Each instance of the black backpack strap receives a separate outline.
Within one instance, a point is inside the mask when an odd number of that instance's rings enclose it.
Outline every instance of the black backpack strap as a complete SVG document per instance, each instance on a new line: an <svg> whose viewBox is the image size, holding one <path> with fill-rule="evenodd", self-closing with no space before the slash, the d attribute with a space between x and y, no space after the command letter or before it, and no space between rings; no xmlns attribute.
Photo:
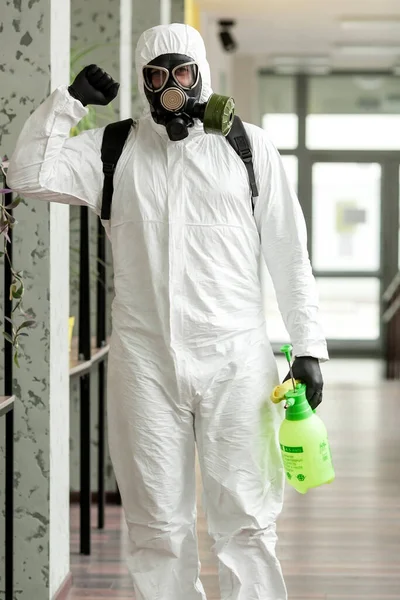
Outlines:
<svg viewBox="0 0 400 600"><path fill-rule="evenodd" d="M111 207L114 188L113 183L113 176L119 159L133 123L133 119L127 119L122 121L117 122L107 125L104 132L101 150L101 158L103 165L104 180L101 213L101 220L109 220L111 215Z"/></svg>
<svg viewBox="0 0 400 600"><path fill-rule="evenodd" d="M235 151L243 161L248 173L252 197L252 201L253 213L254 211L254 198L259 196L255 175L250 142L243 123L239 117L235 115L233 122L232 128L227 136L227 140Z"/></svg>

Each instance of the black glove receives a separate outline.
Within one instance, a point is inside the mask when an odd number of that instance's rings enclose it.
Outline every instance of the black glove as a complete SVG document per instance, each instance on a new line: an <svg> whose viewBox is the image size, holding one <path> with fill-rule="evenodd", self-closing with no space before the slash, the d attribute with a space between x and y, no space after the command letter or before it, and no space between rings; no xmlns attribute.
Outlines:
<svg viewBox="0 0 400 600"><path fill-rule="evenodd" d="M85 106L88 104L99 105L103 106L107 105L116 98L120 85L108 74L102 69L96 65L89 65L84 68L76 77L73 83L69 86L68 90L71 95L78 100Z"/></svg>
<svg viewBox="0 0 400 600"><path fill-rule="evenodd" d="M299 380L306 385L306 397L312 409L315 410L322 401L323 384L323 380L318 359L306 356L302 357L295 357L292 367L294 378ZM290 372L284 380L285 382L291 378Z"/></svg>

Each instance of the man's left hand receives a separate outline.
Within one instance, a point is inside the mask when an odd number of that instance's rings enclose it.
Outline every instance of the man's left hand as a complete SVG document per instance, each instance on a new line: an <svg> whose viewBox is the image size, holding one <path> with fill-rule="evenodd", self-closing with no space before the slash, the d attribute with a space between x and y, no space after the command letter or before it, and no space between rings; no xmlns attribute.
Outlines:
<svg viewBox="0 0 400 600"><path fill-rule="evenodd" d="M306 385L306 397L312 409L316 409L322 401L323 393L323 381L322 374L320 369L319 360L313 357L303 356L295 358L292 367L294 378L299 380ZM291 377L290 372L286 377L284 381L288 381Z"/></svg>

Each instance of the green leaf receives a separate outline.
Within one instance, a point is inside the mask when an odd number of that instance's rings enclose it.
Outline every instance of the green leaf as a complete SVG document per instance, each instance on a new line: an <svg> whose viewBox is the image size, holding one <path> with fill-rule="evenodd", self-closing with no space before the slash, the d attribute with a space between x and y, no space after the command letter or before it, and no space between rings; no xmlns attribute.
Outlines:
<svg viewBox="0 0 400 600"><path fill-rule="evenodd" d="M13 274L13 284L19 289L20 287L24 287L23 283L23 279L17 274L14 271Z"/></svg>
<svg viewBox="0 0 400 600"><path fill-rule="evenodd" d="M17 329L17 333L22 329L26 328L30 328L34 326L36 323L36 321L34 320L26 320L28 321L24 321Z"/></svg>
<svg viewBox="0 0 400 600"><path fill-rule="evenodd" d="M5 209L8 210L12 210L17 207L20 203L21 201L21 197L19 196L17 196L10 204L5 206Z"/></svg>
<svg viewBox="0 0 400 600"><path fill-rule="evenodd" d="M15 352L14 357L14 362L18 369L19 367L20 369L20 365L18 360L18 356L17 352Z"/></svg>
<svg viewBox="0 0 400 600"><path fill-rule="evenodd" d="M18 310L22 303L22 302L21 298L16 304L13 309L12 312L13 313L14 313Z"/></svg>
<svg viewBox="0 0 400 600"><path fill-rule="evenodd" d="M16 284L14 284L11 286L12 292L12 298L17 300L21 298L23 298L22 297L24 293L24 286L21 284L19 288L18 288Z"/></svg>
<svg viewBox="0 0 400 600"><path fill-rule="evenodd" d="M13 345L14 345L14 340L8 333L4 332L3 331L3 335L6 340Z"/></svg>
<svg viewBox="0 0 400 600"><path fill-rule="evenodd" d="M29 334L24 332L20 333L19 334L18 332L17 337L29 337Z"/></svg>

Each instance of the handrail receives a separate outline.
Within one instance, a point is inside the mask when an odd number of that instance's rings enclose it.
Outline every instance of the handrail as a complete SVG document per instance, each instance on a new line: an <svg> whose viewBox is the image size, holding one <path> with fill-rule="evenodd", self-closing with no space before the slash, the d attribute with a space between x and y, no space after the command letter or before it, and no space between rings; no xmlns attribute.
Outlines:
<svg viewBox="0 0 400 600"><path fill-rule="evenodd" d="M92 360L82 361L76 360L78 361L70 361L70 369L69 373L71 378L79 376L80 377L86 374L91 371L92 365Z"/></svg>
<svg viewBox="0 0 400 600"><path fill-rule="evenodd" d="M383 301L387 303L389 303L395 295L398 290L400 290L400 270L395 276L388 287L387 288L382 297Z"/></svg>
<svg viewBox="0 0 400 600"><path fill-rule="evenodd" d="M394 277L390 284L387 288L382 297L383 302L386 304L386 309L383 314L382 317L383 322L387 324L391 321L396 314L400 308L400 271L394 276Z"/></svg>
<svg viewBox="0 0 400 600"><path fill-rule="evenodd" d="M0 417L1 417L7 414L8 412L14 408L14 404L16 400L16 396L0 396Z"/></svg>
<svg viewBox="0 0 400 600"><path fill-rule="evenodd" d="M104 360L107 356L109 352L109 344L107 344L101 348L92 348L91 358L88 360L80 360L72 356L72 351L70 357L70 370L69 372L70 378L81 376L89 371L100 361Z"/></svg>
<svg viewBox="0 0 400 600"><path fill-rule="evenodd" d="M382 317L382 320L385 326L385 349L386 377L389 379L400 379L400 271L395 276L382 297L385 307Z"/></svg>
<svg viewBox="0 0 400 600"><path fill-rule="evenodd" d="M382 317L383 322L387 324L389 323L400 309L400 294L396 299L388 308L383 314ZM400 341L399 339L399 343L400 345Z"/></svg>

